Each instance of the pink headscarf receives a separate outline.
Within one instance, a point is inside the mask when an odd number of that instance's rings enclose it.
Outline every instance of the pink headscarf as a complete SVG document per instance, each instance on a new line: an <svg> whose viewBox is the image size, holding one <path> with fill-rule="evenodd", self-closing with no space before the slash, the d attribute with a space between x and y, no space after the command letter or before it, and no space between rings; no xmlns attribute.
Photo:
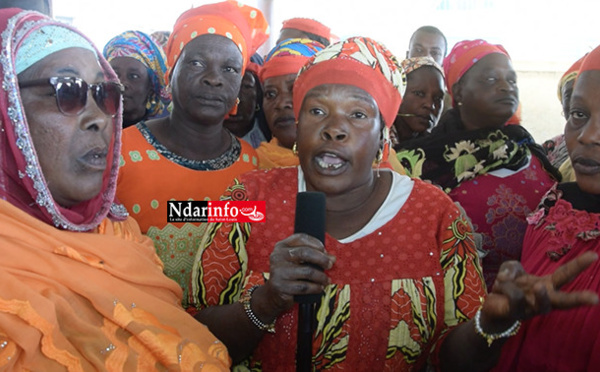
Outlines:
<svg viewBox="0 0 600 372"><path fill-rule="evenodd" d="M58 228L75 231L89 231L97 227L103 219L109 216L120 221L128 216L124 207L116 202L115 195L121 141L121 114L116 115L113 120L113 136L107 160L108 168L104 171L102 190L96 197L66 209L55 202L50 192L35 149L20 96L15 65L18 51L40 28L49 26L64 28L69 32L80 36L89 42L89 46L93 49L104 72L107 81L118 81L117 76L92 42L78 31L70 26L54 20L35 12L25 12L15 8L0 10L0 27L2 31L2 53L0 53L0 65L4 87L0 92L0 197L40 220ZM50 40L46 43L49 47L58 42Z"/></svg>
<svg viewBox="0 0 600 372"><path fill-rule="evenodd" d="M491 44L481 39L475 40L466 40L456 43L443 62L443 66L447 89L452 96L452 86L460 80L465 73L476 63L488 54L497 53L504 54L510 59L509 55L502 45L497 45Z"/></svg>

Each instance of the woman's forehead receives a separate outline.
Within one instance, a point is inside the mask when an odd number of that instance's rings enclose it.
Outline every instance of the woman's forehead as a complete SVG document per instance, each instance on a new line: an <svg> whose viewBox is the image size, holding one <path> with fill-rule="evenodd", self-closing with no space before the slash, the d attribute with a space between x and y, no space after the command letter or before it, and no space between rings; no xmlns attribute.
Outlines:
<svg viewBox="0 0 600 372"><path fill-rule="evenodd" d="M65 75L70 74L78 76L87 75L104 75L103 71L94 53L86 49L74 47L61 50L51 54L43 58L24 71L25 75L38 76L44 77L53 74L61 74Z"/></svg>

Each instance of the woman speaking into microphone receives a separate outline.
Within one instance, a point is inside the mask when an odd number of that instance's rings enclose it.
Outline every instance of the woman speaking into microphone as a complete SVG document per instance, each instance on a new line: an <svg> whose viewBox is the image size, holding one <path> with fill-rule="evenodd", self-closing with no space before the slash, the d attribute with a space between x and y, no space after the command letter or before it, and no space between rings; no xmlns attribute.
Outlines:
<svg viewBox="0 0 600 372"><path fill-rule="evenodd" d="M266 200L266 223L247 224L231 223L215 224L209 227L194 262L192 294L202 306L197 316L227 347L236 362L251 354L244 363L252 370L275 371L292 371L295 367L298 312L293 296L322 293L317 308L310 363L314 370L393 371L419 371L429 362L448 370L485 370L495 363L502 341L492 342L515 334L519 325L518 309L534 315L536 307L525 300L532 291L516 282L509 288L522 294L519 300L511 299L499 288L495 297L478 310L485 288L469 225L452 201L437 187L373 165L386 156L390 129L401 102L401 69L392 54L375 41L362 37L354 37L329 46L315 55L300 71L293 90L293 105L298 122L297 147L301 166L250 172L237 178L223 196L223 200ZM298 192L322 192L325 196L325 243L305 233L294 233L294 213ZM573 276L594 257L571 263ZM529 283L548 279L527 276ZM477 321L468 320L478 314Z"/></svg>

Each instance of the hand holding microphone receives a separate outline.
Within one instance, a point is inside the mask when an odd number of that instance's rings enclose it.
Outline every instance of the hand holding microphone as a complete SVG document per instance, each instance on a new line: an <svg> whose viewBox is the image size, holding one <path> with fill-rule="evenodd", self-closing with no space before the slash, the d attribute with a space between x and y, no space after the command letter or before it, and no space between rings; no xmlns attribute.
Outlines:
<svg viewBox="0 0 600 372"><path fill-rule="evenodd" d="M295 297L299 295L302 302L314 295L310 301L316 301L325 286L330 282L324 270L331 269L336 258L326 253L323 243L319 239L325 235L324 218L324 198L321 203L322 207L317 207L313 204L304 200L305 196L300 196L296 208L296 219L295 234L277 243L270 257L270 276L268 282L270 308L279 312L284 311L293 306ZM317 222L316 227L312 225Z"/></svg>
<svg viewBox="0 0 600 372"><path fill-rule="evenodd" d="M321 293L297 296L294 297L295 301L299 303L298 312L297 338L296 369L297 372L312 371L312 345L314 326L316 319L315 311L316 304L320 302ZM325 204L325 195L322 193L310 192L298 193L296 202L295 233L304 233L317 238L323 245L325 242L325 217L326 213ZM309 264L314 269L319 269L320 267Z"/></svg>

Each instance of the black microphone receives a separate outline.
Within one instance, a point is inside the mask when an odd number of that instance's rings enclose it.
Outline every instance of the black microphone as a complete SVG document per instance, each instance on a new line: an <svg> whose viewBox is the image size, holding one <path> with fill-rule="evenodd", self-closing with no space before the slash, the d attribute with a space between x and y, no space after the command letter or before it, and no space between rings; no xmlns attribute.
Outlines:
<svg viewBox="0 0 600 372"><path fill-rule="evenodd" d="M319 239L324 245L325 241L325 195L320 192L301 192L297 194L294 232L307 234ZM295 295L294 300L299 303L298 314L298 338L296 358L296 371L311 371L312 357L312 338L315 321L315 309L316 303L321 299L321 294ZM322 270L322 268L315 265L309 265L317 269Z"/></svg>

